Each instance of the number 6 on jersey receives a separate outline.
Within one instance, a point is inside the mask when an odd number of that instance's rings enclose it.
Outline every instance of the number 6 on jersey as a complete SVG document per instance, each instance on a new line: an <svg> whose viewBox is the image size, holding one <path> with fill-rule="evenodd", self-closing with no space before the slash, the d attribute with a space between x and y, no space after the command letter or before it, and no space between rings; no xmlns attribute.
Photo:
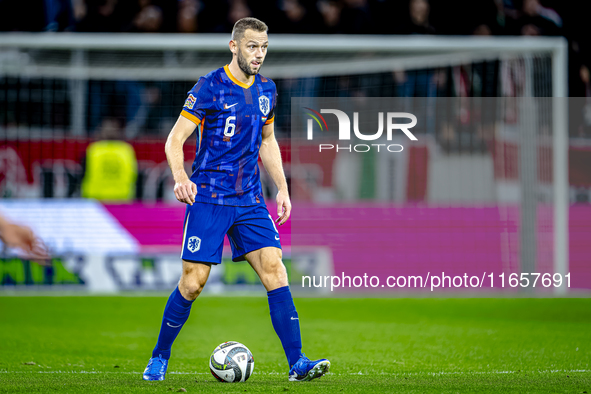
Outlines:
<svg viewBox="0 0 591 394"><path fill-rule="evenodd" d="M229 116L226 121L225 123L224 136L228 137L232 137L234 135L235 131L235 124L230 122L236 119L236 116Z"/></svg>

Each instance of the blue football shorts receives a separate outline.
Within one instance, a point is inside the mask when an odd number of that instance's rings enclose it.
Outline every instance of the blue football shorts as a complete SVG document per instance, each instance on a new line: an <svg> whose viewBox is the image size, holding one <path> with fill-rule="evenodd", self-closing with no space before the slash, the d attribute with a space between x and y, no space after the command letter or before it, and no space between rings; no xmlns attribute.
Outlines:
<svg viewBox="0 0 591 394"><path fill-rule="evenodd" d="M265 205L259 205L243 207L237 206L228 206L197 202L192 205L187 205L184 222L183 243L181 259L192 262L217 264L221 263L225 234L230 240L233 261L244 261L247 253L266 247L274 247L281 248L279 235L274 222Z"/></svg>

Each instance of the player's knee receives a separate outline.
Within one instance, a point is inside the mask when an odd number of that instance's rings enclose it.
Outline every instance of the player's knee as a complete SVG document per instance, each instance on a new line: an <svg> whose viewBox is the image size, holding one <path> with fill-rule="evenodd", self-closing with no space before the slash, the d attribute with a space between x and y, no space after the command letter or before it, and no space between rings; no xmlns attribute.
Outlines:
<svg viewBox="0 0 591 394"><path fill-rule="evenodd" d="M179 289L184 297L189 300L194 300L199 296L203 289L205 285L206 281L194 275L183 275L179 283Z"/></svg>
<svg viewBox="0 0 591 394"><path fill-rule="evenodd" d="M189 286L188 290L189 296L192 298L190 299L195 299L199 296L202 291L204 287L204 284L198 283Z"/></svg>
<svg viewBox="0 0 591 394"><path fill-rule="evenodd" d="M262 268L263 267L264 274L268 280L287 285L287 272L281 258L281 250L277 253L274 252L267 255L263 260Z"/></svg>
<svg viewBox="0 0 591 394"><path fill-rule="evenodd" d="M183 281L179 285L179 289L181 293L186 299L191 300L195 300L199 296L202 291L204 287L204 283Z"/></svg>
<svg viewBox="0 0 591 394"><path fill-rule="evenodd" d="M190 300L194 300L200 295L207 281L209 274L210 266L207 264L199 264L183 261L183 269L180 281L179 282L179 289L184 298Z"/></svg>

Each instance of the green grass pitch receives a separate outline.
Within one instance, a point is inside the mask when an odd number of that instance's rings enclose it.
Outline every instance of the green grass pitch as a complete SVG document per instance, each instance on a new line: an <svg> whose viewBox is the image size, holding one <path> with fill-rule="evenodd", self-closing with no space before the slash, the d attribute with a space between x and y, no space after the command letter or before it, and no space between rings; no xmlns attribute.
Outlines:
<svg viewBox="0 0 591 394"><path fill-rule="evenodd" d="M0 297L0 393L65 392L135 393L205 392L223 393L276 392L282 393L365 392L443 393L490 392L546 392L591 393L591 299L566 298L498 299L491 298L409 299L307 298L295 299L301 321L304 350L310 358L326 357L332 361L331 372L321 379L303 383L287 382L287 362L271 324L265 297L225 297L203 296L194 305L191 316L175 343L166 382L143 382L140 377L157 338L165 297ZM209 373L208 358L215 345L228 340L241 341L250 348L255 358L254 374L247 382L236 384L217 383Z"/></svg>

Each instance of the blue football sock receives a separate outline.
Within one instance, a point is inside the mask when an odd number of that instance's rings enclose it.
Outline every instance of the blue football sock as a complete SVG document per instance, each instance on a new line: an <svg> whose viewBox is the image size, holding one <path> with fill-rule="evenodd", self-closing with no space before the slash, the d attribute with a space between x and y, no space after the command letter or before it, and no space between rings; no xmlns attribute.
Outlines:
<svg viewBox="0 0 591 394"><path fill-rule="evenodd" d="M268 292L268 300L270 309L270 313L273 326L277 334L280 339L289 363L290 368L297 362L301 355L301 350L302 346L300 333L299 318L292 297L289 286L285 286Z"/></svg>
<svg viewBox="0 0 591 394"><path fill-rule="evenodd" d="M184 324L188 319L193 301L186 300L181 294L177 286L169 298L165 308L161 327L156 347L153 349L152 357L157 357L160 355L165 359L169 360L171 353L171 348L173 343Z"/></svg>

